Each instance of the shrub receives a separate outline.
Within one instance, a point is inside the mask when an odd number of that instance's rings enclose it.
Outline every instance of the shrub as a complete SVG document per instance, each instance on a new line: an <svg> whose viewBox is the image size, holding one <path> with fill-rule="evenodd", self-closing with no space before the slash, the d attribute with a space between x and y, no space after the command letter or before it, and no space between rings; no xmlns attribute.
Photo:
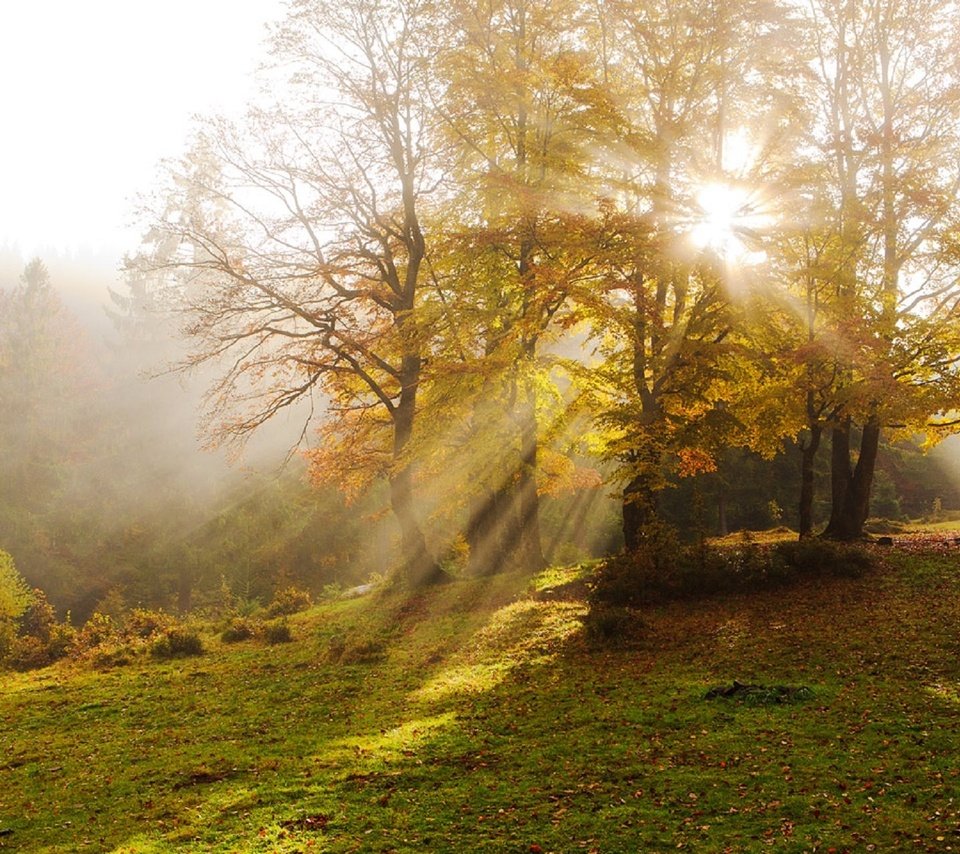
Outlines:
<svg viewBox="0 0 960 854"><path fill-rule="evenodd" d="M347 646L346 635L341 632L336 632L327 638L327 660L331 663L336 663L340 661L344 654Z"/></svg>
<svg viewBox="0 0 960 854"><path fill-rule="evenodd" d="M105 642L91 651L89 655L89 661L95 669L106 669L128 665L136 658L138 651L129 644L118 640Z"/></svg>
<svg viewBox="0 0 960 854"><path fill-rule="evenodd" d="M73 650L75 645L76 631L69 623L55 623L50 627L43 630L44 638L31 634L22 634L14 639L7 662L14 669L24 671L45 667L66 656Z"/></svg>
<svg viewBox="0 0 960 854"><path fill-rule="evenodd" d="M907 530L906 526L902 523L893 519L885 518L871 518L864 524L864 530L868 533L885 535L901 533Z"/></svg>
<svg viewBox="0 0 960 854"><path fill-rule="evenodd" d="M389 645L389 639L381 635L375 634L361 627L347 634L341 631L334 632L326 638L326 657L328 662L340 664L375 664L383 661L386 657Z"/></svg>
<svg viewBox="0 0 960 854"><path fill-rule="evenodd" d="M31 602L21 615L18 626L10 621L6 621L5 630L0 638L0 657L12 668L23 671L44 667L63 657L72 649L76 633L69 623L69 614L65 623L58 623L53 609L42 590L33 590Z"/></svg>
<svg viewBox="0 0 960 854"><path fill-rule="evenodd" d="M829 575L843 577L859 577L875 566L875 558L866 550L853 544L811 538L793 542L779 543L774 550L796 574L806 576Z"/></svg>
<svg viewBox="0 0 960 854"><path fill-rule="evenodd" d="M32 592L32 601L21 615L19 623L19 631L21 635L36 638L44 642L49 640L52 630L57 624L56 613L43 591L35 588Z"/></svg>
<svg viewBox="0 0 960 854"><path fill-rule="evenodd" d="M51 629L47 647L51 660L58 660L69 655L75 645L77 633L76 629L70 624L70 617L69 612L65 621L57 624Z"/></svg>
<svg viewBox="0 0 960 854"><path fill-rule="evenodd" d="M231 610L234 615L242 617L251 617L258 613L262 610L262 605L259 599L255 597L252 598L238 597L232 601Z"/></svg>
<svg viewBox="0 0 960 854"><path fill-rule="evenodd" d="M17 636L15 624L12 620L0 617L0 665L4 664L7 660Z"/></svg>
<svg viewBox="0 0 960 854"><path fill-rule="evenodd" d="M194 631L183 626L176 625L167 629L154 640L150 647L151 655L158 658L172 658L199 655L204 652L200 636Z"/></svg>
<svg viewBox="0 0 960 854"><path fill-rule="evenodd" d="M293 638L291 632L289 625L284 620L269 622L264 624L262 630L262 635L265 641L269 644L275 644L291 642Z"/></svg>
<svg viewBox="0 0 960 854"><path fill-rule="evenodd" d="M683 583L681 579L689 551L681 547L674 530L663 524L653 524L645 531L638 548L633 551L620 554L606 560L600 567L591 595L592 601L616 606L635 607L679 596Z"/></svg>
<svg viewBox="0 0 960 854"><path fill-rule="evenodd" d="M38 669L49 665L52 661L47 646L41 639L31 636L19 636L13 642L7 660L9 666L16 670L23 671Z"/></svg>
<svg viewBox="0 0 960 854"><path fill-rule="evenodd" d="M324 599L333 600L340 598L343 593L344 589L342 584L338 582L332 582L323 586L322 593Z"/></svg>
<svg viewBox="0 0 960 854"><path fill-rule="evenodd" d="M127 614L123 621L123 634L128 637L133 637L143 639L149 639L166 631L176 624L176 619L171 615L165 613L161 610L154 611L140 608L136 608Z"/></svg>
<svg viewBox="0 0 960 854"><path fill-rule="evenodd" d="M308 592L292 586L277 591L273 599L266 609L267 616L271 618L286 616L303 611L311 607L312 599Z"/></svg>
<svg viewBox="0 0 960 854"><path fill-rule="evenodd" d="M234 617L223 631L220 636L223 641L227 643L234 643L253 638L257 633L260 627L258 622L246 617Z"/></svg>
<svg viewBox="0 0 960 854"><path fill-rule="evenodd" d="M617 647L628 646L639 638L643 623L636 609L600 603L592 606L584 621L584 628L587 641L593 646L601 647L612 646Z"/></svg>
<svg viewBox="0 0 960 854"><path fill-rule="evenodd" d="M387 644L383 641L372 639L365 639L348 646L343 651L339 659L340 663L349 664L374 664L382 662L386 658L387 650Z"/></svg>
<svg viewBox="0 0 960 854"><path fill-rule="evenodd" d="M870 552L855 545L816 539L778 543L772 546L761 546L749 541L733 547L681 546L662 536L645 540L635 552L617 555L601 564L590 594L591 604L629 608L684 598L700 598L716 594L769 588L791 583L806 577L859 577L874 566L875 560Z"/></svg>
<svg viewBox="0 0 960 854"><path fill-rule="evenodd" d="M112 618L100 612L94 612L76 634L74 650L78 655L88 652L107 642L115 642L119 637L118 629Z"/></svg>

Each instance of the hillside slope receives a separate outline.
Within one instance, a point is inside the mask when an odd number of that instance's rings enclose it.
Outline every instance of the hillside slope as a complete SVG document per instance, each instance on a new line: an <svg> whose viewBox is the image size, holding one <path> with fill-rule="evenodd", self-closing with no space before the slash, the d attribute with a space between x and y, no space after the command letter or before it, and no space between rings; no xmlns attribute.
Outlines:
<svg viewBox="0 0 960 854"><path fill-rule="evenodd" d="M535 592L568 579L558 572L533 581L513 576L459 582L415 596L392 593L323 605L293 619L294 643L269 647L251 641L227 647L210 637L205 656L167 664L148 662L100 673L59 666L32 675L0 676L0 849L33 852L581 851L942 850L960 847L960 783L955 759L960 723L960 581L956 554L890 554L883 569L871 576L651 610L637 644L627 650L592 651L582 637L583 601ZM809 687L814 696L783 705L703 698L707 689L733 681Z"/></svg>

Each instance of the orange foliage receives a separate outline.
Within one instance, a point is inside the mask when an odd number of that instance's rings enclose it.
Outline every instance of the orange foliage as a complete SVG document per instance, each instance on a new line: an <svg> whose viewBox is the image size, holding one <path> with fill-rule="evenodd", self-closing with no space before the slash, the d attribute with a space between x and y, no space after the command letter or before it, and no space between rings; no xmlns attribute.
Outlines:
<svg viewBox="0 0 960 854"><path fill-rule="evenodd" d="M702 449L694 448L684 448L678 451L679 464L678 471L681 477L689 477L717 471L717 465L713 456Z"/></svg>
<svg viewBox="0 0 960 854"><path fill-rule="evenodd" d="M560 495L573 493L580 490L595 489L602 486L603 481L599 472L594 468L577 466L569 457L548 449L541 449L538 494L556 497Z"/></svg>

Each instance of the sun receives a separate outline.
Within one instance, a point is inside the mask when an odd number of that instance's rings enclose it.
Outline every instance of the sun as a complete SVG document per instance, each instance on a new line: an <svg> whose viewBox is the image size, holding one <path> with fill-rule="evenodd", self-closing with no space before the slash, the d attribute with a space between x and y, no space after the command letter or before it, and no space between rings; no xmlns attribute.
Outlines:
<svg viewBox="0 0 960 854"><path fill-rule="evenodd" d="M701 188L695 198L697 209L694 215L694 223L691 233L691 240L697 248L711 250L723 256L736 255L745 250L745 245L738 235L737 230L741 213L747 201L747 195L744 190L720 183L711 183Z"/></svg>
<svg viewBox="0 0 960 854"><path fill-rule="evenodd" d="M755 209L750 193L746 188L725 183L716 182L704 185L695 195L696 208L690 232L691 243L699 250L712 252L729 262L758 263L766 257L764 253L756 251L748 245L749 236L756 233L764 218Z"/></svg>

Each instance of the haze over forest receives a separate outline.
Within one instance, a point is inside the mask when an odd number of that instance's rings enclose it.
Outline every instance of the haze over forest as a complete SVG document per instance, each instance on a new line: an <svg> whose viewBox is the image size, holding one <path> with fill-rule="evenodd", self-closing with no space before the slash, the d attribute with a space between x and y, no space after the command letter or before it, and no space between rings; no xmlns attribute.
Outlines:
<svg viewBox="0 0 960 854"><path fill-rule="evenodd" d="M594 557L642 544L647 531L666 523L684 539L779 526L854 541L868 533L869 519L944 518L960 506L955 430L960 332L958 276L960 100L953 13L930 1L915 15L898 3L712 3L706 19L693 4L503 4L481 9L353 0L345 5L296 2L267 21L236 23L244 58L227 63L245 83L204 82L200 115L125 188L136 232L109 230L98 249L82 205L97 219L95 174L110 172L80 128L85 156L41 195L71 211L75 237L51 214L51 235L0 233L2 387L0 541L28 582L81 620L99 607L161 606L186 610L225 594L263 598L290 581L316 590L394 571L412 582ZM104 91L91 104L122 96L117 133L133 133L143 106L161 115L178 101L152 84ZM37 77L38 100L80 89ZM42 170L21 146L6 159L6 168ZM252 45L253 23L271 25L259 56ZM189 372L149 378L178 363Z"/></svg>

